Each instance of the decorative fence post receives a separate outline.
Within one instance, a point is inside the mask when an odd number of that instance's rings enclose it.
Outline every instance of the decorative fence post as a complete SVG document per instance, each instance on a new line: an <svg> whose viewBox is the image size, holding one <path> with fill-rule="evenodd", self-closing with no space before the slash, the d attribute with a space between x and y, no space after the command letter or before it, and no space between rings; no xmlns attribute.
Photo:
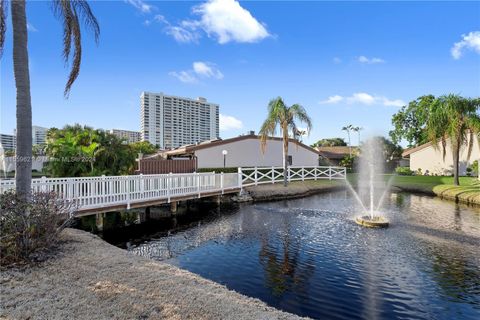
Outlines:
<svg viewBox="0 0 480 320"><path fill-rule="evenodd" d="M330 166L328 169L328 174L329 180L332 180L332 169Z"/></svg>
<svg viewBox="0 0 480 320"><path fill-rule="evenodd" d="M274 166L272 166L271 169L271 183L274 184L275 180L275 173Z"/></svg>
<svg viewBox="0 0 480 320"><path fill-rule="evenodd" d="M47 187L46 176L42 176L41 179L41 186L40 190L43 192L46 192L47 191Z"/></svg>
<svg viewBox="0 0 480 320"><path fill-rule="evenodd" d="M198 198L202 197L201 196L201 183L200 178L201 178L199 173L197 173L197 186Z"/></svg>
<svg viewBox="0 0 480 320"><path fill-rule="evenodd" d="M127 204L127 209L130 209L130 179L128 175L126 179L124 179L125 185L126 194Z"/></svg>
<svg viewBox="0 0 480 320"><path fill-rule="evenodd" d="M221 172L220 177L220 185L222 196L224 193L224 174L225 173Z"/></svg>
<svg viewBox="0 0 480 320"><path fill-rule="evenodd" d="M238 178L238 186L242 192L243 181L243 177L242 168L240 167L238 167L237 180Z"/></svg>
<svg viewBox="0 0 480 320"><path fill-rule="evenodd" d="M105 201L106 195L105 176L105 175L102 175L101 190L102 195L101 196L102 202L103 204L107 201Z"/></svg>
<svg viewBox="0 0 480 320"><path fill-rule="evenodd" d="M166 178L166 183L167 199L167 203L171 202L170 201L170 178L169 174Z"/></svg>
<svg viewBox="0 0 480 320"><path fill-rule="evenodd" d="M73 181L69 179L67 181L68 186L67 188L67 192L66 199L71 200L73 200L74 196L73 191L73 187L74 181Z"/></svg>
<svg viewBox="0 0 480 320"><path fill-rule="evenodd" d="M255 167L254 176L255 185L258 185L258 174L257 167Z"/></svg>

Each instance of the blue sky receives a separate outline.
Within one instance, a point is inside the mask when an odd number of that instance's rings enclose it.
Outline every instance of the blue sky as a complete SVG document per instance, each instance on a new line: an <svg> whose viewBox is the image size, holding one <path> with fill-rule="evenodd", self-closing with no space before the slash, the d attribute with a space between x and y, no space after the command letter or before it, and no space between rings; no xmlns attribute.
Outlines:
<svg viewBox="0 0 480 320"><path fill-rule="evenodd" d="M101 32L99 46L95 44L88 30L84 30L81 72L68 99L63 98L63 90L69 71L62 60L62 32L60 22L53 16L49 2L40 1L28 2L27 11L33 116L33 124L48 127L79 123L106 129L114 128L140 130L140 97L142 91L160 92L193 98L201 96L219 104L222 116L221 135L225 139L250 130L258 130L266 114L266 105L271 98L282 96L288 104L301 103L313 119L314 128L306 142L310 143L325 137L345 136L340 127L349 124L365 127L364 134L387 134L391 127L391 116L402 104L425 94L458 93L467 96L480 96L480 2L325 2L317 1L295 2L212 0L204 2L127 0L123 1L90 1L91 7L100 24ZM5 50L1 62L1 111L0 132L12 134L15 124L15 90L13 77L11 24L9 20Z"/></svg>

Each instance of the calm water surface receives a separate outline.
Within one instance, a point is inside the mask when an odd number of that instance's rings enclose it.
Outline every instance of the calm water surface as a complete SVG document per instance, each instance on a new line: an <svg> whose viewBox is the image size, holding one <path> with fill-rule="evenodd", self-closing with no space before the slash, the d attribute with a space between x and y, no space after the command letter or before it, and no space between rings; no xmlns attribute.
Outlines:
<svg viewBox="0 0 480 320"><path fill-rule="evenodd" d="M277 308L300 315L320 319L480 319L480 210L428 197L391 193L384 210L392 223L389 229L366 229L355 224L353 218L356 213L354 201L345 191L280 202L243 205L219 209L204 209L187 217L164 221L149 221L123 233L105 234L106 240L128 249L134 253L181 267L251 297L256 297Z"/></svg>

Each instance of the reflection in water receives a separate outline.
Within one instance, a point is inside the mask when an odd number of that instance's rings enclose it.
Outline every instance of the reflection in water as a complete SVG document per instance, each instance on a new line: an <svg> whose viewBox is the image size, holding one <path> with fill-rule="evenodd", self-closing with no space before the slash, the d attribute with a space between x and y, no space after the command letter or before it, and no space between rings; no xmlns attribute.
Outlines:
<svg viewBox="0 0 480 320"><path fill-rule="evenodd" d="M352 219L357 214L354 200L345 191L286 201L222 208L220 212L213 209L204 209L202 214L193 213L177 217L178 225L168 232L168 219L158 224L154 221L147 221L142 225L130 227L107 240L137 254L176 265L250 296L258 298L275 307L304 316L331 319L480 319L480 210L429 197L404 194L390 194L383 208L391 222L390 228L380 230L360 228Z"/></svg>
<svg viewBox="0 0 480 320"><path fill-rule="evenodd" d="M291 216L281 215L281 227L276 234L270 235L264 228L261 238L261 249L259 253L260 261L265 273L265 286L271 289L272 295L277 298L282 296L285 292L301 292L306 293L308 281L314 272L313 256L308 255L307 261L300 263L302 246L301 239L293 237ZM280 242L270 239L271 236L277 236L279 234ZM277 246L270 242L278 242Z"/></svg>

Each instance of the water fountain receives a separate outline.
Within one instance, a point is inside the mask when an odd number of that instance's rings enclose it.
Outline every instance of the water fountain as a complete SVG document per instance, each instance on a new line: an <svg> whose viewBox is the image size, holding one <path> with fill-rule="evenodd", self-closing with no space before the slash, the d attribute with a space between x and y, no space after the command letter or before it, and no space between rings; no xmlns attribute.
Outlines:
<svg viewBox="0 0 480 320"><path fill-rule="evenodd" d="M380 212L380 208L388 191L392 178L386 184L384 178L384 167L385 159L383 153L382 142L374 138L366 141L363 146L361 152L359 167L358 188L358 192L350 187L363 213L355 218L357 224L367 227L387 227L389 223L388 219Z"/></svg>

